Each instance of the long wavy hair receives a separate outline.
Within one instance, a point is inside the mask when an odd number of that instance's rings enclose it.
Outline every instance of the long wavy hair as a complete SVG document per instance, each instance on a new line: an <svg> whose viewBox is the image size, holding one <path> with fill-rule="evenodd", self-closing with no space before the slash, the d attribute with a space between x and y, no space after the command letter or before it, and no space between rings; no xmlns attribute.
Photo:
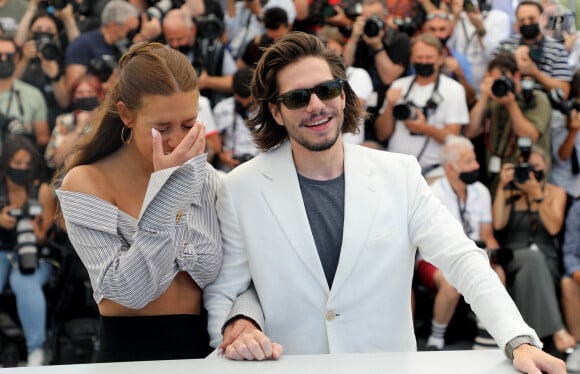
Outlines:
<svg viewBox="0 0 580 374"><path fill-rule="evenodd" d="M121 134L124 125L120 118L117 108L117 103L123 101L130 112L135 112L142 108L144 97L154 95L170 95L181 92L188 92L198 89L198 82L194 68L187 58L181 53L158 43L141 42L134 45L120 58L117 76L117 81L107 93L103 102L98 108L93 124L91 132L78 147L67 164L65 172L76 166L90 164L102 159L119 149L123 145Z"/></svg>
<svg viewBox="0 0 580 374"><path fill-rule="evenodd" d="M254 140L258 148L262 151L267 151L280 145L289 137L286 128L277 124L269 110L268 103L275 103L281 105L275 101L279 94L279 87L277 79L279 71L287 66L307 57L314 57L324 59L328 64L334 78L342 78L344 82L343 90L346 97L346 104L344 110L344 120L341 131L344 132L358 133L358 124L368 115L347 81L344 62L340 56L325 46L316 36L300 32L291 32L283 37L266 49L256 68L250 87L254 103L257 107L249 121L249 125L257 129L254 133Z"/></svg>

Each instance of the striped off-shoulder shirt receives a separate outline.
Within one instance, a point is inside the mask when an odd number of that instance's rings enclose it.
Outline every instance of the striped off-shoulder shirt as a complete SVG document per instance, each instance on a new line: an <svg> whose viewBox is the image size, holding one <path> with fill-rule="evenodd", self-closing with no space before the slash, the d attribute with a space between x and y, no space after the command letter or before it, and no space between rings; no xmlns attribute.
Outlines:
<svg viewBox="0 0 580 374"><path fill-rule="evenodd" d="M152 174L138 220L122 211L115 206L93 195L62 190L57 191L70 240L89 273L94 298L97 303L106 298L133 309L140 309L160 296L167 288L178 272L186 271L201 289L215 279L220 269L223 257L219 227L215 206L216 195L219 179L217 172L206 162L206 155L201 155L178 167L163 169Z"/></svg>

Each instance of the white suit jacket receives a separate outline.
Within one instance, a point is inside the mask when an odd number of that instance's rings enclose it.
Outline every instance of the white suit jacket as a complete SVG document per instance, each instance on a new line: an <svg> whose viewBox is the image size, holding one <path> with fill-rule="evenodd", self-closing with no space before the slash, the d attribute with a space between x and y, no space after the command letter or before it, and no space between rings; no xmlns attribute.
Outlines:
<svg viewBox="0 0 580 374"><path fill-rule="evenodd" d="M290 145L286 142L278 148L261 155L235 169L224 178L219 189L217 205L224 247L224 262L218 278L204 290L205 305L209 313L209 329L212 346L220 345L222 324L229 318L234 301L253 282L263 313L263 322L256 303L235 303L240 312L255 319L271 339L284 345L286 354L309 354L416 350L411 311L411 288L415 255L418 246L425 259L439 267L464 296L502 347L511 339L520 335L530 335L542 346L534 331L524 323L516 307L491 269L486 255L465 236L460 225L431 193L421 173L415 157L373 150L344 143L345 204L344 209L344 228L341 253L333 285L329 289L317 251L302 198Z"/></svg>

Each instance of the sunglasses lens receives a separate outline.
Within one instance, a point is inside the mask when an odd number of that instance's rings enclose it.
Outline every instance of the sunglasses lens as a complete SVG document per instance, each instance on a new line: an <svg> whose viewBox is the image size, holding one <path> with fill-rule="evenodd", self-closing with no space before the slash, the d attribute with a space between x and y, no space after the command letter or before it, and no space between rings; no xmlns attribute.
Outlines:
<svg viewBox="0 0 580 374"><path fill-rule="evenodd" d="M342 80L337 78L333 80L322 83L310 89L302 89L289 92L279 97L279 101L283 103L289 109L296 109L304 107L308 105L310 101L310 97L312 93L316 94L320 100L330 100L340 95L342 88Z"/></svg>
<svg viewBox="0 0 580 374"><path fill-rule="evenodd" d="M307 106L310 100L310 93L306 90L297 90L287 94L283 98L283 102L288 109L295 109Z"/></svg>
<svg viewBox="0 0 580 374"><path fill-rule="evenodd" d="M332 81L321 84L314 89L318 97L322 100L327 100L332 99L336 97L341 93L342 83L339 79L338 81Z"/></svg>

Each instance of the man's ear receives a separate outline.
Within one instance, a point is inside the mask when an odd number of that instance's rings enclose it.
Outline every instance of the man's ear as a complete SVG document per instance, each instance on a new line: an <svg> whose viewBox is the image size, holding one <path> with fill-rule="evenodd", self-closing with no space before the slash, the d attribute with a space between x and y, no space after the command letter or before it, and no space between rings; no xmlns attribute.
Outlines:
<svg viewBox="0 0 580 374"><path fill-rule="evenodd" d="M280 110L280 106L281 104L272 103L268 103L268 107L272 115L272 116L277 123L279 125L284 126L283 121Z"/></svg>
<svg viewBox="0 0 580 374"><path fill-rule="evenodd" d="M125 103L121 101L120 100L117 104L117 110L121 119L121 120L126 127L130 128L132 127L132 123L134 119L134 115L132 113L127 107Z"/></svg>

